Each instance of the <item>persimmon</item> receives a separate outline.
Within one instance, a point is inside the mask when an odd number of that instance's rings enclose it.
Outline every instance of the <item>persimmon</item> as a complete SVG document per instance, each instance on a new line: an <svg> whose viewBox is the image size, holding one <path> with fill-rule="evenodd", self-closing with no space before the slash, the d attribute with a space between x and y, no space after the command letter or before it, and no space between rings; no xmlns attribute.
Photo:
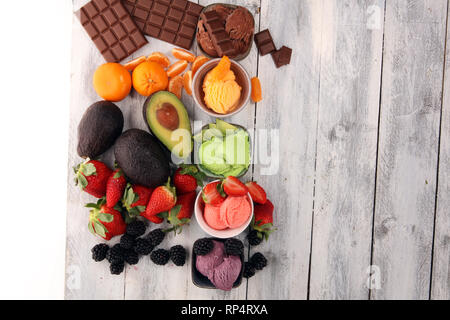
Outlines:
<svg viewBox="0 0 450 320"><path fill-rule="evenodd" d="M180 60L185 60L192 63L195 60L196 56L192 53L186 50L179 48L173 48L172 51L172 55L176 58Z"/></svg>
<svg viewBox="0 0 450 320"><path fill-rule="evenodd" d="M194 76L195 74L201 66L210 60L210 59L204 56L197 56L192 65L192 72Z"/></svg>
<svg viewBox="0 0 450 320"><path fill-rule="evenodd" d="M131 72L132 71L140 64L143 62L144 62L148 59L147 58L146 56L141 56L137 58L130 61L125 64L124 65L124 66L127 70Z"/></svg>
<svg viewBox="0 0 450 320"><path fill-rule="evenodd" d="M261 84L259 78L255 77L254 76L251 80L251 84L252 88L251 91L251 96L252 100L256 103L261 101L262 99L262 91Z"/></svg>
<svg viewBox="0 0 450 320"><path fill-rule="evenodd" d="M167 76L170 78L172 78L180 74L187 68L188 64L189 63L185 60L180 60L171 65L167 71Z"/></svg>
<svg viewBox="0 0 450 320"><path fill-rule="evenodd" d="M185 72L183 76L183 86L185 90L188 95L192 95L192 89L193 71L191 70L186 72Z"/></svg>
<svg viewBox="0 0 450 320"><path fill-rule="evenodd" d="M184 85L183 76L179 75L177 75L169 80L168 89L168 91L174 94L180 99L181 99L183 86Z"/></svg>
<svg viewBox="0 0 450 320"><path fill-rule="evenodd" d="M130 73L126 69L125 67L120 64L116 63L106 63L97 68L94 74L93 79L93 84L94 88L98 95L105 100L115 102L120 101L127 97L131 90L131 85L132 85Z"/></svg>
<svg viewBox="0 0 450 320"><path fill-rule="evenodd" d="M159 63L146 61L137 66L133 72L132 76L133 86L138 93L144 96L149 96L153 93L162 90L166 90L168 83L168 78L166 73L164 69Z"/></svg>
<svg viewBox="0 0 450 320"><path fill-rule="evenodd" d="M167 56L160 52L153 52L152 54L147 57L147 61L151 62L155 62L159 64L164 68L166 68L170 65L170 61Z"/></svg>

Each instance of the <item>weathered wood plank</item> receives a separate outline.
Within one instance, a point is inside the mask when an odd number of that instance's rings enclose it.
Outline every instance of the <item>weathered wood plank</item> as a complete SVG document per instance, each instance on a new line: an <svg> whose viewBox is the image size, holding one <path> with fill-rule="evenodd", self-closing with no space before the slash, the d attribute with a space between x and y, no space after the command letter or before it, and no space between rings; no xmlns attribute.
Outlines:
<svg viewBox="0 0 450 320"><path fill-rule="evenodd" d="M447 1L443 0L420 1L387 1L385 21L385 29L380 126L374 227L373 264L379 267L381 279L381 288L372 290L371 299L429 299L431 256L435 203L437 158L442 86L443 63L447 6Z"/></svg>
<svg viewBox="0 0 450 320"><path fill-rule="evenodd" d="M252 249L251 254L260 251L268 258L268 266L249 280L248 291L248 299L307 299L311 225L313 201L314 167L319 82L320 48L322 17L322 1L284 1L281 6L278 1L263 0L261 4L261 30L269 28L277 47L285 45L293 49L291 64L280 69L276 68L270 55L259 58L259 77L262 83L263 99L257 106L257 134L258 154L254 172L254 179L266 189L269 199L274 203L275 209L274 224L279 229L271 235L268 242ZM263 151L263 146L267 146L268 152Z"/></svg>
<svg viewBox="0 0 450 320"><path fill-rule="evenodd" d="M450 214L449 214L450 202L450 127L450 47L448 46L450 33L448 22L447 23L447 40L445 67L444 88L442 106L442 115L440 135L440 144L439 169L437 197L437 207L435 221L435 228L432 277L431 294L431 299L450 300ZM448 8L447 15L447 19L450 12L450 8Z"/></svg>
<svg viewBox="0 0 450 320"><path fill-rule="evenodd" d="M317 160L310 284L310 299L368 299L368 292L365 283L367 277L366 270L370 264L370 255L377 140L377 136L383 29L382 19L384 8L384 1L355 1L325 1L323 8L323 20L321 54L319 110L317 144Z"/></svg>

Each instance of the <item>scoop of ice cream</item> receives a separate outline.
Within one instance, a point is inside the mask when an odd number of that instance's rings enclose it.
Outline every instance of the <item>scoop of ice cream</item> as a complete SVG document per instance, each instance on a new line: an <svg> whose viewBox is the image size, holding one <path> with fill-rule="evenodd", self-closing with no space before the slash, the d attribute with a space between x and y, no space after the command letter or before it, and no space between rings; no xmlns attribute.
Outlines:
<svg viewBox="0 0 450 320"><path fill-rule="evenodd" d="M247 196L237 197L233 197L229 196L220 206L220 219L226 221L226 223L229 228L237 228L241 226L247 222L250 217L251 213L251 206L249 200Z"/></svg>
<svg viewBox="0 0 450 320"><path fill-rule="evenodd" d="M214 206L209 204L205 204L204 214L204 218L207 224L212 228L218 230L222 230L227 228L228 227L226 221L222 220L220 214L220 206Z"/></svg>
<svg viewBox="0 0 450 320"><path fill-rule="evenodd" d="M254 20L252 15L246 8L242 7L238 7L230 14L226 20L225 28L231 39L243 40L244 42L249 43L254 32Z"/></svg>
<svg viewBox="0 0 450 320"><path fill-rule="evenodd" d="M205 28L202 20L199 20L198 25L197 40L203 51L208 55L213 57L217 57L218 55L215 49L211 39L208 33Z"/></svg>
<svg viewBox="0 0 450 320"><path fill-rule="evenodd" d="M231 63L228 57L224 56L218 65L207 74L203 83L203 88L205 95L204 101L208 107L218 113L222 114L226 114L232 111L238 104L241 94L242 89L236 81L235 75L231 68Z"/></svg>
<svg viewBox="0 0 450 320"><path fill-rule="evenodd" d="M214 269L218 266L222 264L224 260L225 254L224 243L213 240L214 246L211 252L204 256L196 256L196 267L198 271L212 281L214 274Z"/></svg>
<svg viewBox="0 0 450 320"><path fill-rule="evenodd" d="M225 257L222 263L214 269L213 276L211 282L219 289L227 291L230 291L233 287L234 282L237 280L241 271L242 263L240 257L236 256L229 256Z"/></svg>

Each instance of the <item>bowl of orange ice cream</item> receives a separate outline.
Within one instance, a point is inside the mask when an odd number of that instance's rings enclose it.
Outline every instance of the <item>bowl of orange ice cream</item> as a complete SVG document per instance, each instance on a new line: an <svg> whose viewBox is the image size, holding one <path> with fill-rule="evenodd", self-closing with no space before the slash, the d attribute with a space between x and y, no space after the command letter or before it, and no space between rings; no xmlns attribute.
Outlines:
<svg viewBox="0 0 450 320"><path fill-rule="evenodd" d="M224 202L216 206L204 203L202 196L202 192L199 192L195 204L195 217L201 229L211 236L224 239L234 237L240 234L250 225L254 211L253 202L250 194L240 197L227 196ZM211 182L212 183L218 181L218 180Z"/></svg>
<svg viewBox="0 0 450 320"><path fill-rule="evenodd" d="M249 76L245 69L238 63L226 57L211 60L204 64L195 74L193 81L193 97L198 107L211 116L218 118L225 118L240 112L248 103L250 99L251 89L251 81Z"/></svg>

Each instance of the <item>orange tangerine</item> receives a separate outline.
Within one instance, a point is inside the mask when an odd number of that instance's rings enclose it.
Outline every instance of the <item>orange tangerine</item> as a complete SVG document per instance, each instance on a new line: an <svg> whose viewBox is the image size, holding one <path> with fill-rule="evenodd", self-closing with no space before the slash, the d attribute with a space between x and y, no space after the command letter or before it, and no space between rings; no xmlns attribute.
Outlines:
<svg viewBox="0 0 450 320"><path fill-rule="evenodd" d="M106 63L97 68L94 74L93 78L93 82L94 88L98 95L104 99L108 101L116 102L122 100L127 97L131 90L131 77L129 71L125 67L120 64L116 63Z"/></svg>
<svg viewBox="0 0 450 320"><path fill-rule="evenodd" d="M186 72L185 72L183 76L183 86L185 90L188 95L192 95L192 89L193 71L191 70Z"/></svg>
<svg viewBox="0 0 450 320"><path fill-rule="evenodd" d="M153 93L162 90L166 90L168 83L168 78L166 73L164 69L159 63L146 61L138 65L133 72L132 76L133 86L138 93L144 96L149 96Z"/></svg>
<svg viewBox="0 0 450 320"><path fill-rule="evenodd" d="M183 76L179 75L177 75L169 80L168 89L168 91L174 94L180 99L181 99L182 94L182 90L184 82L183 80Z"/></svg>
<svg viewBox="0 0 450 320"><path fill-rule="evenodd" d="M170 61L167 56L160 52L153 52L152 54L147 57L147 61L159 63L163 68L167 68L170 64Z"/></svg>
<svg viewBox="0 0 450 320"><path fill-rule="evenodd" d="M170 78L172 78L180 74L187 68L188 64L189 63L185 60L180 60L171 65L167 71L167 76Z"/></svg>
<svg viewBox="0 0 450 320"><path fill-rule="evenodd" d="M186 50L179 48L173 48L172 51L172 55L176 58L180 60L185 60L192 63L195 60L196 56L192 53Z"/></svg>
<svg viewBox="0 0 450 320"><path fill-rule="evenodd" d="M210 59L204 56L197 56L192 65L192 71L194 76L195 74L201 66L210 60Z"/></svg>
<svg viewBox="0 0 450 320"><path fill-rule="evenodd" d="M147 60L146 56L141 56L124 64L125 69L127 69L129 71L133 71L138 65Z"/></svg>
<svg viewBox="0 0 450 320"><path fill-rule="evenodd" d="M251 96L252 100L256 103L261 101L262 99L262 91L261 84L259 78L255 77L254 76L251 80L251 84L252 88L251 91Z"/></svg>

